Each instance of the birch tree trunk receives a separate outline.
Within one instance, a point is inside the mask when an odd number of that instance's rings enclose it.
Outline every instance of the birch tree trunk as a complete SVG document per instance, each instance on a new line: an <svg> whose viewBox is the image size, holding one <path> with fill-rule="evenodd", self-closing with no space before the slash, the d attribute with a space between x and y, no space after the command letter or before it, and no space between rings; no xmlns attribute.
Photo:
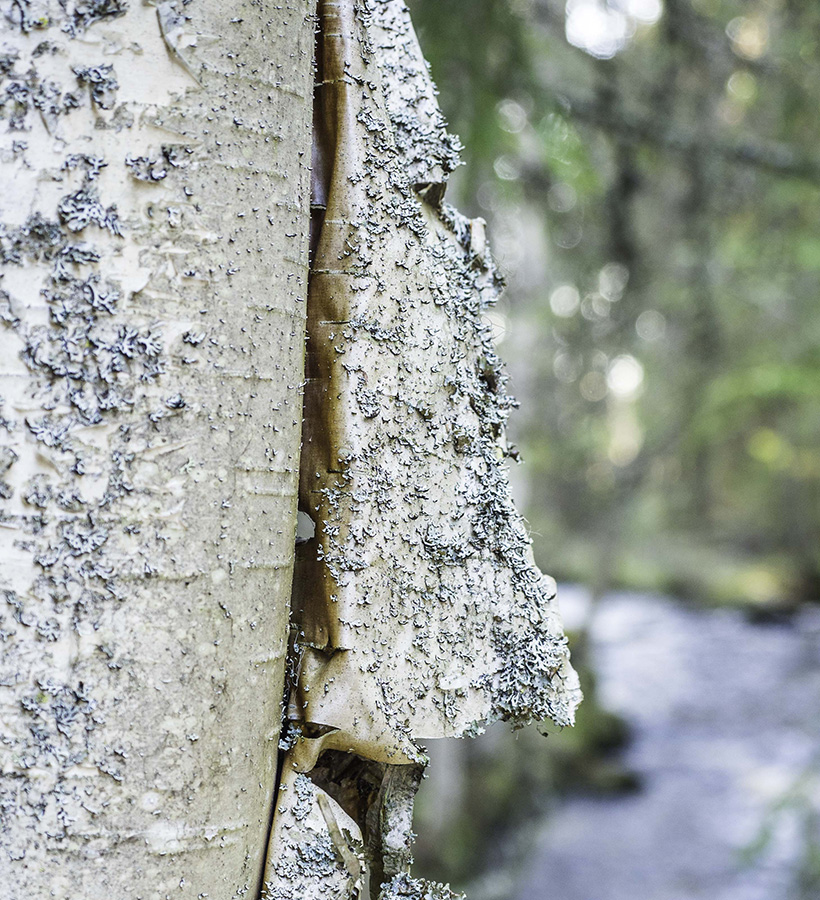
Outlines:
<svg viewBox="0 0 820 900"><path fill-rule="evenodd" d="M295 527L305 309L314 21L308 0L269 4L247 1L142 4L137 0L15 1L2 3L0 71L3 79L0 322L0 465L2 472L0 643L0 897L9 900L256 896L267 842L275 779Z"/></svg>
<svg viewBox="0 0 820 900"><path fill-rule="evenodd" d="M3 78L0 413L2 616L0 787L0 900L198 897L292 900L448 896L410 878L412 800L426 761L420 739L477 734L489 721L571 720L580 695L554 604L554 583L538 571L506 481L504 424L512 402L482 314L501 289L480 220L468 221L443 201L447 176L457 163L457 141L446 133L403 0L318 0L261 3L169 0L153 5L117 0L5 0L0 74ZM314 530L301 545L291 601L298 482L298 504ZM304 414L301 393L305 337L308 345ZM279 738L287 687L287 733Z"/></svg>

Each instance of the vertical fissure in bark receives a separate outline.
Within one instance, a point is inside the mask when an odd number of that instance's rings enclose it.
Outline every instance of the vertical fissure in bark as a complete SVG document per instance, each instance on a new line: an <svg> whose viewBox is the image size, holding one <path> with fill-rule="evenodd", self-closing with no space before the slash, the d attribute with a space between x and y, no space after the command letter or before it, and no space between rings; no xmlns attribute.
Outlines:
<svg viewBox="0 0 820 900"><path fill-rule="evenodd" d="M449 890L410 879L413 798L427 760L419 742L430 738L472 736L499 718L518 726L548 717L568 725L580 696L553 600L555 584L535 567L525 525L512 502L503 460L511 454L503 434L508 411L514 406L483 315L498 296L502 282L487 250L482 220L468 221L444 201L446 178L457 164L458 141L448 134L403 0L319 0L314 89L306 354L298 506L306 530L298 534L292 597L285 724L262 900L451 897Z"/></svg>
<svg viewBox="0 0 820 900"><path fill-rule="evenodd" d="M345 165L345 138L352 139L351 118L356 116L348 97L352 82L349 72L356 37L355 4L319 1L315 46L308 289L302 448L300 458L299 513L283 723L276 787L271 811L269 864L277 854L275 824L287 754L297 734L314 740L335 729L306 721L297 690L303 643L328 656L345 650L333 645L331 622L323 628L316 613L320 606L310 602L310 593L322 593L326 577L318 549L314 480L321 471L341 471L335 453L340 455L342 423L334 404L332 375L326 355L333 352L320 330L330 320L339 325L350 319L344 293L322 292L322 298L316 299L315 273L330 274L334 269L332 254L320 248L330 194L335 191L334 209L349 214L343 194L350 174ZM337 861L352 879L351 896L377 900L382 884L410 870L412 806L424 769L423 764L393 765L368 759L353 752L327 750L302 772L317 789L316 805L327 828ZM333 807L340 808L358 826L360 842L339 826ZM327 639L308 641L302 626L309 617L312 632ZM268 881L262 877L262 898L275 896ZM327 299L333 303L332 314L328 317Z"/></svg>
<svg viewBox="0 0 820 900"><path fill-rule="evenodd" d="M308 284L302 448L300 458L299 521L297 529L289 647L277 778L270 824L271 855L275 854L274 824L287 754L297 733L314 739L333 729L307 722L298 698L297 684L305 634L301 627L313 608L312 629L327 637L327 642L312 642L313 648L328 655L344 651L332 646L330 625L322 629L315 614L317 607L307 600L312 591L321 590L324 578L318 548L312 478L317 468L330 472L337 468L331 454L341 427L333 401L332 379L325 355L329 351L318 326L327 322L326 305L316 299L314 276L318 268L328 273L328 254L319 251L331 191L336 190L336 208L344 208L345 165L336 155L343 152L345 122L352 114L347 95L350 82L348 71L355 31L354 3L319 0L315 41ZM376 900L383 882L409 869L412 802L423 772L423 765L400 767L372 761L353 752L325 751L304 774L319 790L315 801L332 841L334 855L353 879L353 896ZM329 797L359 826L363 845L356 847L338 825ZM336 295L335 320L340 323L349 318L343 295ZM264 877L262 897L269 896Z"/></svg>

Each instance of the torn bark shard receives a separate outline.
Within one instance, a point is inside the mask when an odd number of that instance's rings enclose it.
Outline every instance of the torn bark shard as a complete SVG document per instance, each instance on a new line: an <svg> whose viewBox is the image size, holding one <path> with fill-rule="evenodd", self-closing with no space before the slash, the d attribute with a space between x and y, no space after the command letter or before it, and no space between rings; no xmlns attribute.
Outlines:
<svg viewBox="0 0 820 900"><path fill-rule="evenodd" d="M270 864L263 887L262 900L341 900L361 895L366 896L362 835L358 826L326 792L319 788L306 776L292 771L285 771L279 790L278 807L270 842Z"/></svg>
<svg viewBox="0 0 820 900"><path fill-rule="evenodd" d="M500 279L474 232L481 227L418 192L452 170L455 141L447 137L403 2L357 3L320 3L322 35L316 117L324 126L324 213L312 268L308 315L308 371L299 502L317 523L297 583L298 642L304 650L297 694L304 721L329 730L307 740L394 764L419 759L414 740L469 733L498 717L519 724L547 717L568 725L580 696L553 601L555 585L534 567L527 531L511 500L504 464L504 425L512 403L504 389L505 378L480 315L499 295Z"/></svg>
<svg viewBox="0 0 820 900"><path fill-rule="evenodd" d="M315 522L315 536L299 544L293 603L295 681L290 705L293 741L284 766L288 779L298 770L341 798L352 775L317 777L334 753L356 763L360 797L365 772L386 785L396 771L425 761L418 740L479 733L487 722L503 719L516 726L547 718L569 725L581 696L554 602L554 582L535 567L526 528L512 501L505 466L504 426L513 402L481 313L498 298L502 282L485 248L483 221L469 221L443 202L445 178L457 163L457 140L447 135L403 0L320 2L314 147L314 183L300 507ZM360 828L371 873L381 872L385 896L422 896L399 870L407 867L397 823L403 820L385 791L374 787L367 810L346 809Z"/></svg>

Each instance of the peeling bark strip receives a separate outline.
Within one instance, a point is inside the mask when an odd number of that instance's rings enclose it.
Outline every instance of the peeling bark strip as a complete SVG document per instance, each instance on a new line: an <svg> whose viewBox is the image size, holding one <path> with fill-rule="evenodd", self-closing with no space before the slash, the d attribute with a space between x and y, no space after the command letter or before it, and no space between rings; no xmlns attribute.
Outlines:
<svg viewBox="0 0 820 900"><path fill-rule="evenodd" d="M267 843L281 714L296 509L306 276L313 20L309 0L211 2L207 0L0 0L0 519L0 900L147 900L256 897Z"/></svg>
<svg viewBox="0 0 820 900"><path fill-rule="evenodd" d="M457 164L457 141L447 134L403 0L320 0L314 128L314 164L307 364L299 496L300 509L315 522L315 534L299 545L293 602L293 685L286 759L270 847L264 899L446 896L446 891L409 880L411 802L424 761L419 739L477 734L490 721L503 719L517 726L548 717L569 725L580 696L553 601L555 584L535 568L526 529L511 500L504 463L506 419L512 404L482 313L498 296L501 281L486 250L482 220L468 221L443 201L446 177Z"/></svg>

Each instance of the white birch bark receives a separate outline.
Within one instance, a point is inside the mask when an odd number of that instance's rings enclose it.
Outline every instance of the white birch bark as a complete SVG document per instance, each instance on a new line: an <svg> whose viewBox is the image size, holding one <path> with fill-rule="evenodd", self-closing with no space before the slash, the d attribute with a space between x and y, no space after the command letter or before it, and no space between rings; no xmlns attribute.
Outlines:
<svg viewBox="0 0 820 900"><path fill-rule="evenodd" d="M509 397L481 315L499 289L480 221L469 222L443 203L444 183L457 160L402 1L322 1L319 106L314 133L322 224L311 277L310 364L300 464L314 22L310 0L138 4L121 0L6 0L3 6L0 235L0 400L1 591L0 742L0 900L201 897L329 898L449 896L409 879L412 802L424 760L418 739L474 733L493 719L571 721L579 694L554 604L552 582L535 569L524 524L512 506L502 462ZM290 749L273 815L299 467L301 505L316 521L316 536L305 545L294 597Z"/></svg>
<svg viewBox="0 0 820 900"><path fill-rule="evenodd" d="M0 228L0 496L0 899L253 898L258 890L274 791L295 522L306 283L313 23L310 0L141 3L137 0L4 0L0 6Z"/></svg>
<svg viewBox="0 0 820 900"><path fill-rule="evenodd" d="M299 548L294 594L293 679L287 754L265 881L264 900L350 900L360 897L448 898L450 890L410 879L412 802L425 759L420 740L471 736L499 718L518 726L547 718L570 725L580 694L556 608L554 582L535 567L526 526L512 503L507 476L504 426L512 403L483 315L499 294L500 280L486 246L483 220L468 221L443 201L446 177L457 163L457 143L446 132L403 0L320 0L313 211L318 226L309 288L307 373L299 506L315 522L315 534Z"/></svg>

